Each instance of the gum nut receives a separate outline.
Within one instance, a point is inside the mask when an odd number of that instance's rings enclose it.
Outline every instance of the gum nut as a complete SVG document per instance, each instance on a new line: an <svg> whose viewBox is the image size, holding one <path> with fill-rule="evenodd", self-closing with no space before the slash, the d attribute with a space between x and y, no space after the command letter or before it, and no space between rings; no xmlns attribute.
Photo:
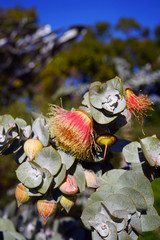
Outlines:
<svg viewBox="0 0 160 240"><path fill-rule="evenodd" d="M61 206L66 210L67 214L74 205L77 198L76 196L63 196L63 194L60 200L60 202Z"/></svg>
<svg viewBox="0 0 160 240"><path fill-rule="evenodd" d="M28 139L24 144L24 150L25 154L29 157L30 160L33 160L38 152L43 148L43 146L41 142L39 140L35 139Z"/></svg>
<svg viewBox="0 0 160 240"><path fill-rule="evenodd" d="M75 178L73 176L69 175L67 175L66 180L61 184L59 188L61 192L68 195L72 195L78 192L78 189Z"/></svg>
<svg viewBox="0 0 160 240"><path fill-rule="evenodd" d="M85 174L86 186L90 188L97 188L99 186L97 177L94 171L90 170L85 170L84 172Z"/></svg>
<svg viewBox="0 0 160 240"><path fill-rule="evenodd" d="M22 204L27 202L30 198L30 196L28 194L27 188L21 183L20 183L16 186L15 195L17 201L17 205L18 207L22 205Z"/></svg>
<svg viewBox="0 0 160 240"><path fill-rule="evenodd" d="M37 203L37 207L39 214L43 217L44 225L46 225L46 223L49 217L53 215L57 207L57 203L53 200L50 201L46 200L38 200Z"/></svg>

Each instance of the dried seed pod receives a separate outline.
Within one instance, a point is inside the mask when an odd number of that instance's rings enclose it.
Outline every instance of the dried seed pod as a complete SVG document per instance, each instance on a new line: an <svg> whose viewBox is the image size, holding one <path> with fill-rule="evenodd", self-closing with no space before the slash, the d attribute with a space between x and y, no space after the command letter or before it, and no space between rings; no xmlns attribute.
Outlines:
<svg viewBox="0 0 160 240"><path fill-rule="evenodd" d="M69 175L67 175L66 180L60 185L59 189L60 189L62 193L69 195L72 195L78 192L78 189L75 178L73 176Z"/></svg>
<svg viewBox="0 0 160 240"><path fill-rule="evenodd" d="M66 210L67 214L74 205L77 198L76 195L72 196L63 196L63 194L60 200L60 202L61 206Z"/></svg>
<svg viewBox="0 0 160 240"><path fill-rule="evenodd" d="M24 151L31 161L35 158L36 155L43 147L42 143L38 140L36 139L28 139L24 144Z"/></svg>
<svg viewBox="0 0 160 240"><path fill-rule="evenodd" d="M20 207L22 204L27 202L30 198L30 195L29 197L28 192L25 186L21 183L20 183L16 186L15 195L17 202L17 207Z"/></svg>
<svg viewBox="0 0 160 240"><path fill-rule="evenodd" d="M90 188L97 188L99 186L97 177L94 171L90 170L86 170L86 168L84 172L85 174L86 186Z"/></svg>
<svg viewBox="0 0 160 240"><path fill-rule="evenodd" d="M53 215L57 207L57 203L53 200L50 201L46 200L38 200L37 203L37 207L39 214L43 217L44 223L45 226L46 224L46 223L49 217Z"/></svg>

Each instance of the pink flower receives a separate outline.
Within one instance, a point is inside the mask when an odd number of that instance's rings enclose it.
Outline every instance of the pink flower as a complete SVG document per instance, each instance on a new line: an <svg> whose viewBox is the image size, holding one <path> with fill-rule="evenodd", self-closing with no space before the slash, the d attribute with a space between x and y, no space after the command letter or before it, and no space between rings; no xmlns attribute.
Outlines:
<svg viewBox="0 0 160 240"><path fill-rule="evenodd" d="M137 97L131 89L126 89L125 92L126 90L127 100L127 107L131 113L132 114L138 119L142 118L144 115L147 116L146 111L148 110L152 110L154 109L150 106L153 104L148 98L147 100L147 95L144 95Z"/></svg>
<svg viewBox="0 0 160 240"><path fill-rule="evenodd" d="M93 123L91 118L84 111L80 110L68 111L60 107L53 105L51 105L50 110L50 116L49 130L51 137L54 137L53 140L58 148L64 151L69 152L74 155L77 159L84 160L90 160L92 153L92 145L94 141L93 130Z"/></svg>

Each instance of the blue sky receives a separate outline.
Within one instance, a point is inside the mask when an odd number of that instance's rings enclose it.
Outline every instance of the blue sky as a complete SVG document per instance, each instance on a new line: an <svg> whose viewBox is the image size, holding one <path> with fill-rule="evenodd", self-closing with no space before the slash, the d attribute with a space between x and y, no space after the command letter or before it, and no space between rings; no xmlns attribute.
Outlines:
<svg viewBox="0 0 160 240"><path fill-rule="evenodd" d="M9 0L5 0L0 3L0 6L5 7L13 7L17 5L23 6L28 8L33 6L36 7L38 13L40 24L50 24L52 27L52 31L60 27L67 27L72 25L79 24L93 25L98 21L107 21L114 25L116 24L121 17L126 17L133 18L139 22L143 27L147 26L152 29L159 24L160 26L160 0L123 0L68 0Z"/></svg>

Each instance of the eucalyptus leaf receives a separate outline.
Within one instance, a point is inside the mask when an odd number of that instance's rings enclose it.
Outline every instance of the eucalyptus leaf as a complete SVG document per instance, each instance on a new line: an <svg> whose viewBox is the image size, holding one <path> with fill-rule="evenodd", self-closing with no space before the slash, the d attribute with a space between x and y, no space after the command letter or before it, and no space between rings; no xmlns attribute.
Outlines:
<svg viewBox="0 0 160 240"><path fill-rule="evenodd" d="M38 193L39 192L43 194L45 194L49 188L53 179L53 176L52 175L47 169L43 168L43 171L42 182L38 189Z"/></svg>
<svg viewBox="0 0 160 240"><path fill-rule="evenodd" d="M37 197L42 196L42 193L38 192L38 187L36 188L26 188L29 196L32 197Z"/></svg>
<svg viewBox="0 0 160 240"><path fill-rule="evenodd" d="M95 202L86 206L83 211L81 217L81 219L83 223L86 227L87 228L91 230L91 228L89 224L89 220L90 218L94 218L95 215L100 212L101 208L101 201L96 201L98 202Z"/></svg>
<svg viewBox="0 0 160 240"><path fill-rule="evenodd" d="M137 212L133 214L131 218L131 221L130 222L131 226L136 233L141 234L142 234L142 228L140 218L137 213Z"/></svg>
<svg viewBox="0 0 160 240"><path fill-rule="evenodd" d="M6 132L9 128L10 128L14 126L15 124L14 118L10 115L8 114L3 114L5 115L1 115L0 118L0 125L4 126Z"/></svg>
<svg viewBox="0 0 160 240"><path fill-rule="evenodd" d="M160 228L160 216L152 214L146 214L148 215L143 215L141 216L142 230L144 232L152 231L158 228L159 226Z"/></svg>
<svg viewBox="0 0 160 240"><path fill-rule="evenodd" d="M136 207L133 201L128 197L124 195L120 194L112 194L108 196L105 201L102 202L112 215L115 210L124 210L126 209L130 215L131 214L132 214L136 212Z"/></svg>
<svg viewBox="0 0 160 240"><path fill-rule="evenodd" d="M83 96L82 104L85 106L90 107L89 96L89 92L86 92Z"/></svg>
<svg viewBox="0 0 160 240"><path fill-rule="evenodd" d="M126 162L131 163L142 163L140 162L145 161L145 158L142 156L143 154L141 150L141 146L139 142L137 142L135 141L130 143L124 147L122 152L125 158Z"/></svg>
<svg viewBox="0 0 160 240"><path fill-rule="evenodd" d="M22 131L21 138L22 140L26 140L27 139L31 136L32 132L31 126L29 125L26 126L21 128L21 133Z"/></svg>
<svg viewBox="0 0 160 240"><path fill-rule="evenodd" d="M119 177L117 185L121 188L126 187L130 187L136 190L142 194L145 198L146 199L151 199L149 200L153 203L154 198L153 197L153 193L150 182L149 181L143 174L137 171L131 170L127 171L126 171Z"/></svg>
<svg viewBox="0 0 160 240"><path fill-rule="evenodd" d="M117 193L119 189L119 186L118 186L114 184L106 183L108 184L101 185L97 190L97 192L102 191L104 191L108 193Z"/></svg>
<svg viewBox="0 0 160 240"><path fill-rule="evenodd" d="M118 240L133 240L125 231L121 231L118 235Z"/></svg>
<svg viewBox="0 0 160 240"><path fill-rule="evenodd" d="M12 231L10 232L15 231L15 228L13 222L11 220L4 218L0 218L0 231Z"/></svg>
<svg viewBox="0 0 160 240"><path fill-rule="evenodd" d="M95 229L93 232L92 230L92 240L102 240L105 239L101 237Z"/></svg>
<svg viewBox="0 0 160 240"><path fill-rule="evenodd" d="M88 199L87 204L87 205L92 203L95 202L100 201L104 201L106 198L110 193L109 193L105 191L104 191L100 190L102 191L97 191L92 194L91 195Z"/></svg>
<svg viewBox="0 0 160 240"><path fill-rule="evenodd" d="M68 153L61 150L58 150L59 155L60 154L62 161L63 164L65 164L66 168L67 171L73 164L75 160L75 157L72 155Z"/></svg>
<svg viewBox="0 0 160 240"><path fill-rule="evenodd" d="M17 232L9 232L10 236L11 236L11 240L26 240L24 236ZM4 240L5 240L6 237L6 240L9 240L8 235L7 238L5 234L7 233L4 233Z"/></svg>
<svg viewBox="0 0 160 240"><path fill-rule="evenodd" d="M28 126L27 125L26 121L20 118L17 118L16 117L15 122L18 126L20 128Z"/></svg>
<svg viewBox="0 0 160 240"><path fill-rule="evenodd" d="M28 161L23 163L17 168L16 173L17 177L21 183L22 182L26 187L31 188L35 188L41 184L42 180L42 176L43 172L41 168L36 162L32 161Z"/></svg>
<svg viewBox="0 0 160 240"><path fill-rule="evenodd" d="M39 140L40 140L43 145L43 146L47 146L48 145L49 137L49 132L48 130L46 121L44 117L43 116L39 116L41 117L35 118L37 119L33 122L32 129L33 132L35 137Z"/></svg>
<svg viewBox="0 0 160 240"><path fill-rule="evenodd" d="M158 138L154 137L147 137L143 139L140 139L140 143L142 148L142 150L147 160L151 166L160 166L160 140Z"/></svg>
<svg viewBox="0 0 160 240"><path fill-rule="evenodd" d="M125 96L126 95L125 90L123 87L122 83L120 78L116 76L116 77L106 82L108 89L117 89L120 93L120 94Z"/></svg>
<svg viewBox="0 0 160 240"><path fill-rule="evenodd" d="M23 147L19 149L16 153L15 157L15 161L19 164L21 164L27 157L24 151Z"/></svg>
<svg viewBox="0 0 160 240"><path fill-rule="evenodd" d="M107 172L105 172L102 176L102 177L99 183L101 184L99 185L110 184L116 184L118 180L119 177L124 173L125 173L125 170L121 169L114 169L112 170L111 170Z"/></svg>
<svg viewBox="0 0 160 240"><path fill-rule="evenodd" d="M157 212L155 208L154 209L153 204L148 198L147 201L147 211L143 213L142 213L141 217L142 231L143 232L152 231L158 228L159 226L160 228L160 217Z"/></svg>
<svg viewBox="0 0 160 240"><path fill-rule="evenodd" d="M95 107L91 106L90 109L91 107L91 112L92 116L97 123L102 124L107 124L111 122L118 117L116 116L118 115L112 116L114 115L110 115L110 113L104 109L96 109Z"/></svg>
<svg viewBox="0 0 160 240"><path fill-rule="evenodd" d="M76 183L78 187L80 192L83 192L85 189L85 176L84 171L81 164L79 163L77 163L75 169L73 176L75 177Z"/></svg>
<svg viewBox="0 0 160 240"><path fill-rule="evenodd" d="M56 175L58 172L61 166L61 159L60 155L52 146L44 148L36 154L35 158L35 162L37 162L42 168L46 168L52 175Z"/></svg>
<svg viewBox="0 0 160 240"><path fill-rule="evenodd" d="M66 176L66 165L64 164L62 164L60 169L58 173L54 176L54 188L56 188L62 183Z"/></svg>
<svg viewBox="0 0 160 240"><path fill-rule="evenodd" d="M136 205L136 209L140 211L144 211L147 210L147 204L145 199L141 193L134 189L129 187L125 187L120 189L116 192L124 195L125 195L131 198L135 204Z"/></svg>

